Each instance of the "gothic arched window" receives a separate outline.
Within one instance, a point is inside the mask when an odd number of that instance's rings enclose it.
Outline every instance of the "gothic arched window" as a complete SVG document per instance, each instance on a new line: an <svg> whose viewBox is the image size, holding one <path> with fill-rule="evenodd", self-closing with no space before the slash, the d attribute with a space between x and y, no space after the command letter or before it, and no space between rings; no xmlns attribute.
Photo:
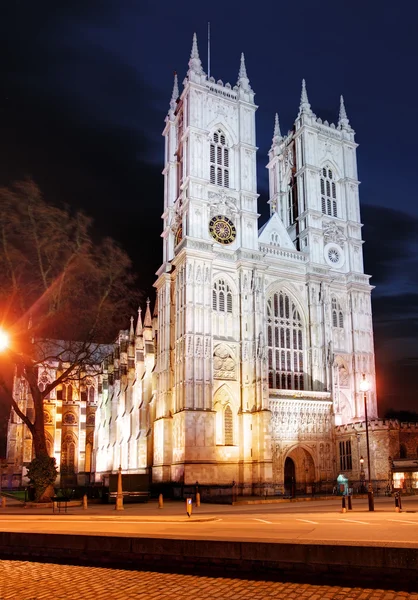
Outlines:
<svg viewBox="0 0 418 600"><path fill-rule="evenodd" d="M337 211L336 186L334 172L328 167L324 167L322 170L320 182L321 192L321 197L322 213L331 216L336 217L338 216Z"/></svg>
<svg viewBox="0 0 418 600"><path fill-rule="evenodd" d="M63 384L62 387L61 393L59 394L58 399L60 399L70 401L73 399L73 386L70 384Z"/></svg>
<svg viewBox="0 0 418 600"><path fill-rule="evenodd" d="M303 355L304 351L303 334L303 326L300 314L293 300L285 292L276 292L269 297L267 304L267 335L269 382L269 387L279 389L304 389L304 364Z"/></svg>
<svg viewBox="0 0 418 600"><path fill-rule="evenodd" d="M332 315L332 326L336 328L344 328L344 319L343 312L340 305L335 297L332 297L331 305Z"/></svg>
<svg viewBox="0 0 418 600"><path fill-rule="evenodd" d="M72 474L75 472L75 468L76 438L72 434L66 434L62 442L61 449L61 457L60 466L62 474Z"/></svg>
<svg viewBox="0 0 418 600"><path fill-rule="evenodd" d="M233 445L233 414L231 409L229 405L227 405L224 411L224 445Z"/></svg>
<svg viewBox="0 0 418 600"><path fill-rule="evenodd" d="M224 280L220 279L214 285L212 294L213 306L213 311L221 312L232 313L233 305L231 288L226 284Z"/></svg>
<svg viewBox="0 0 418 600"><path fill-rule="evenodd" d="M210 182L219 186L229 188L229 149L226 144L226 136L220 129L214 132L210 146Z"/></svg>

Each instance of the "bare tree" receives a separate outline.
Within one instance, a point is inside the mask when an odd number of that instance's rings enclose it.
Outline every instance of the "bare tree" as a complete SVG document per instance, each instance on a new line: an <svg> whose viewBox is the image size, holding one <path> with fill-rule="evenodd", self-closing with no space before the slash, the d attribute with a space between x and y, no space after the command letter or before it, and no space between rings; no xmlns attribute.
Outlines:
<svg viewBox="0 0 418 600"><path fill-rule="evenodd" d="M93 237L91 220L83 213L50 205L45 202L38 187L31 181L17 183L13 188L0 188L0 323L9 333L12 340L11 350L2 357L17 365L20 374L28 384L34 403L33 420L21 411L2 369L0 373L0 383L16 413L28 427L32 435L36 457L47 456L43 403L52 390L68 379L84 376L89 365L100 364L106 351L104 344L112 342L119 329L127 325L132 308L132 302L137 302L130 260L126 253L110 238L98 240ZM52 363L59 365L56 378L45 386L39 384L38 370Z"/></svg>

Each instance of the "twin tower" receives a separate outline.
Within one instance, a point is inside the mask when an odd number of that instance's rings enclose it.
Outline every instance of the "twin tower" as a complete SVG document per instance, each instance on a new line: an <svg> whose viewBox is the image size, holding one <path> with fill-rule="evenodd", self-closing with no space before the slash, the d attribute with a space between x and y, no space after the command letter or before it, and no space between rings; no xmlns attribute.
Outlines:
<svg viewBox="0 0 418 600"><path fill-rule="evenodd" d="M338 125L322 122L312 111L303 81L299 112L290 133L282 135L276 114L272 144L268 158L270 219L260 228L257 206L256 132L254 95L242 56L236 86L209 78L203 70L195 35L182 94L176 77L165 126L163 262L157 274L157 313L155 387L152 403L153 427L153 480L211 483L238 482L245 493L258 481L284 488L289 477L306 485L335 477L341 451L335 437L335 427L361 421L364 411L360 382L364 373L370 383L369 416L377 416L369 275L364 275L355 140L341 97Z"/></svg>

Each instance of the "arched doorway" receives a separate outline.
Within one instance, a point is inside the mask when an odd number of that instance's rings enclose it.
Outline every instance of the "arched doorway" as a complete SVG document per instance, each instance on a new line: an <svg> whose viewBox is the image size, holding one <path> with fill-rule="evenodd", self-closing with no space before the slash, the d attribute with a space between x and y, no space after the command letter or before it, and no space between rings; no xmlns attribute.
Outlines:
<svg viewBox="0 0 418 600"><path fill-rule="evenodd" d="M285 495L294 497L295 493L296 475L295 464L293 460L288 456L285 461L284 472L284 479Z"/></svg>
<svg viewBox="0 0 418 600"><path fill-rule="evenodd" d="M314 492L315 476L315 466L311 453L304 448L299 446L291 451L285 460L284 469L284 478L285 494L293 496L298 495L312 494Z"/></svg>

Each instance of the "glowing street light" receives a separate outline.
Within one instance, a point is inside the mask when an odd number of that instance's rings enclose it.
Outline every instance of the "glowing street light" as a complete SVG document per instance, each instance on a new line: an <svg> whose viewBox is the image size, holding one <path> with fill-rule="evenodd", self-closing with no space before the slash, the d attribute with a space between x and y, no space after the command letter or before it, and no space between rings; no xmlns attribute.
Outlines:
<svg viewBox="0 0 418 600"><path fill-rule="evenodd" d="M369 443L368 421L367 408L367 394L369 390L369 384L366 378L366 374L363 374L361 383L360 384L360 389L364 395L364 411L366 426L366 447L367 451L368 471L368 499L369 511L374 511L374 503L373 490L371 482L370 454Z"/></svg>
<svg viewBox="0 0 418 600"><path fill-rule="evenodd" d="M365 478L364 465L364 460L363 456L361 456L359 461L360 463L360 483L361 481L360 492L363 493L364 493L365 486L364 485Z"/></svg>
<svg viewBox="0 0 418 600"><path fill-rule="evenodd" d="M0 329L0 352L4 351L5 350L9 347L10 341L9 335L2 329Z"/></svg>

